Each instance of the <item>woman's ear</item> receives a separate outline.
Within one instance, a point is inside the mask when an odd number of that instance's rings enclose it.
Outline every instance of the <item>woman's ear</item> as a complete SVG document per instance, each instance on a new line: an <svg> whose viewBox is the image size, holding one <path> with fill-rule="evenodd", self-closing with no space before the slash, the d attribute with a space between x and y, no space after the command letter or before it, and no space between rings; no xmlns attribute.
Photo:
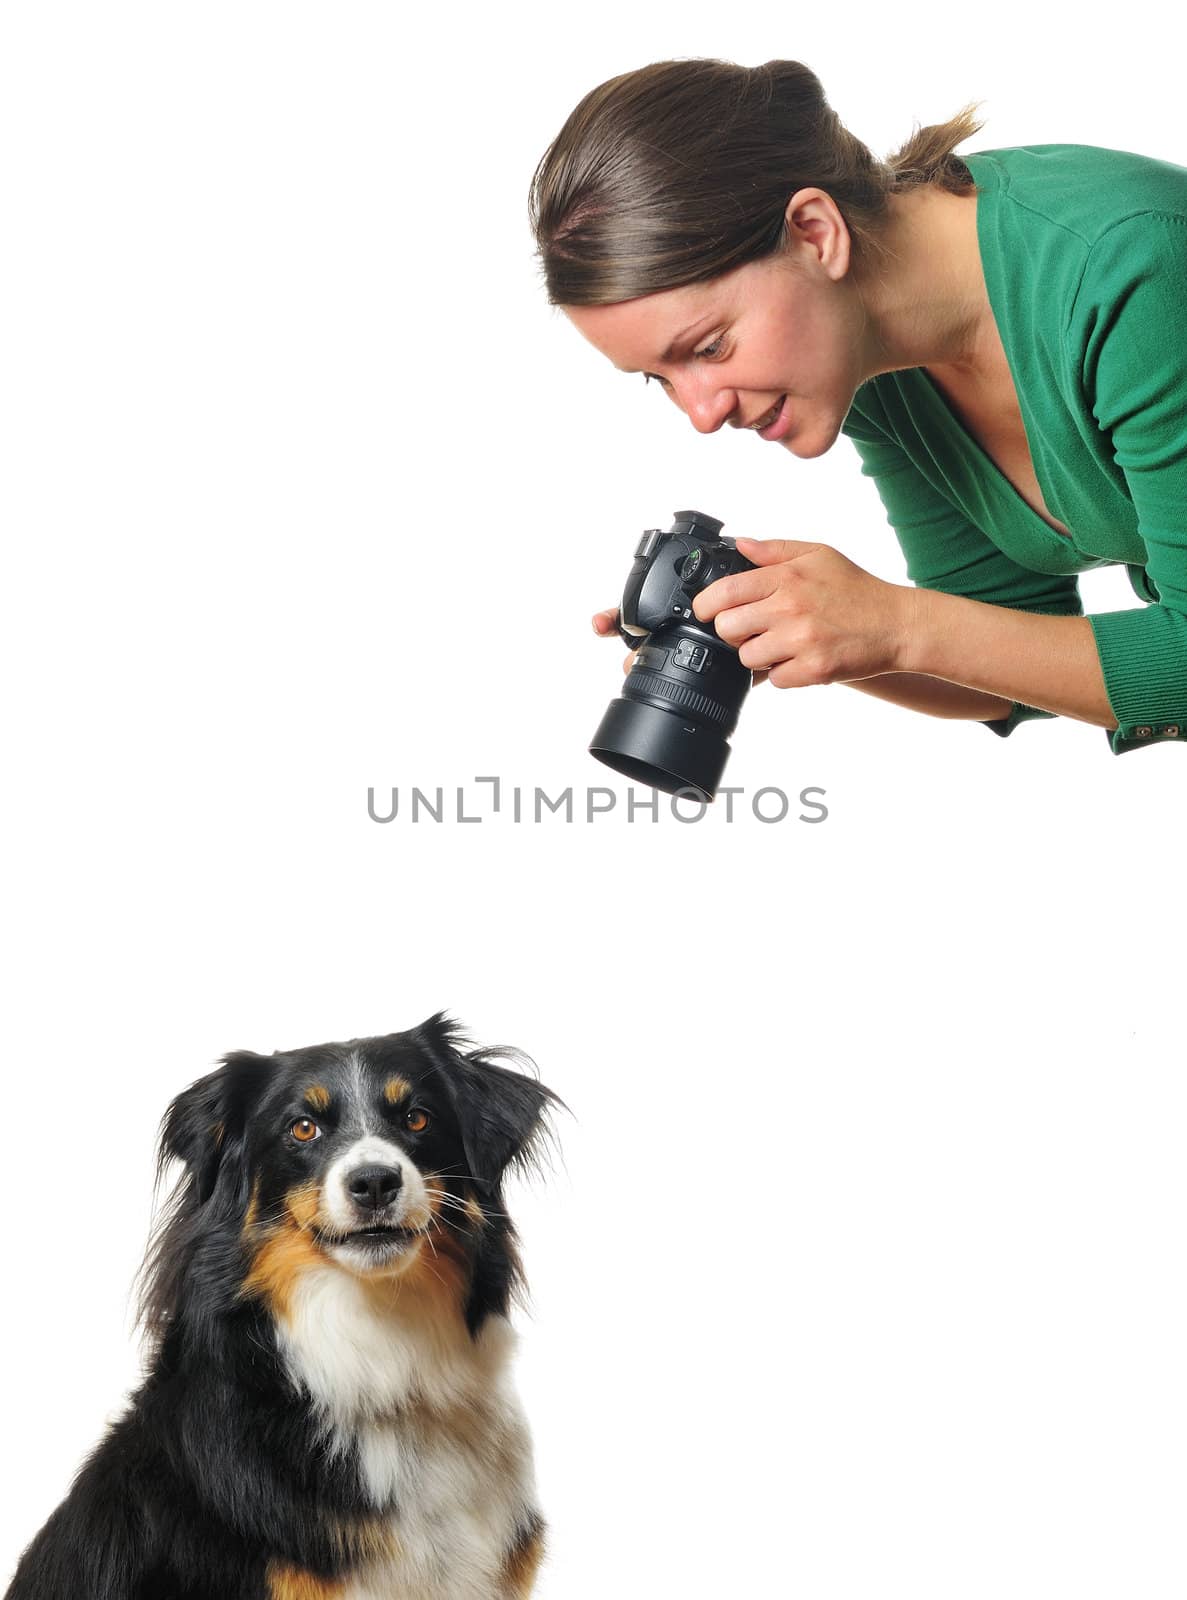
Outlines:
<svg viewBox="0 0 1187 1600"><path fill-rule="evenodd" d="M172 1158L181 1159L187 1167L198 1205L204 1204L214 1191L222 1164L229 1152L241 1148L246 1117L274 1066L272 1058L248 1052L236 1052L226 1056L219 1068L191 1085L174 1099L167 1111L161 1127L159 1165L163 1169Z"/></svg>
<svg viewBox="0 0 1187 1600"><path fill-rule="evenodd" d="M848 227L837 205L826 192L818 188L804 188L793 194L785 209L784 226L787 245L792 252L808 251L832 281L841 281L849 271L851 256L851 239Z"/></svg>

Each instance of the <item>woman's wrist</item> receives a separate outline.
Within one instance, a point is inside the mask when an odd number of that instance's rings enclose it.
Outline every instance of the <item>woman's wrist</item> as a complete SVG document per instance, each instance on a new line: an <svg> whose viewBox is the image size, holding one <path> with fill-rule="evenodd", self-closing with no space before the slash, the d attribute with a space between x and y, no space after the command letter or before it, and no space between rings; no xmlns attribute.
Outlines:
<svg viewBox="0 0 1187 1600"><path fill-rule="evenodd" d="M937 626L935 601L941 603L939 609L943 611L942 601L953 598L931 590L906 586L895 586L899 598L897 635L898 647L895 653L895 672L946 678L939 666L944 654L940 647L940 630Z"/></svg>

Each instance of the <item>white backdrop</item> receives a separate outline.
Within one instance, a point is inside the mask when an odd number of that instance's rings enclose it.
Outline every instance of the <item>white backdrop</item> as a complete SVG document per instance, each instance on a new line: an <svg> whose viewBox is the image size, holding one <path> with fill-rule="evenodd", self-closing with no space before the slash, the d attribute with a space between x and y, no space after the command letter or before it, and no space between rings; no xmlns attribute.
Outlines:
<svg viewBox="0 0 1187 1600"><path fill-rule="evenodd" d="M589 632L589 613L615 600L639 531L692 504L727 520L727 532L826 538L884 577L902 575L896 547L848 443L809 463L732 432L701 439L654 390L614 372L544 303L524 203L533 165L580 94L610 74L673 54L809 61L847 122L878 151L977 98L988 121L978 146L1062 140L1114 145L1187 162L1178 52L1156 49L1162 8L1042 10L1010 1L976 16L939 5L726 8L697 4L408 10L393 4L11 2L0 16L5 727L6 1109L2 1185L5 1407L0 1575L9 1569L138 1373L127 1299L149 1220L154 1127L169 1097L229 1049L284 1047L405 1027L448 1006L484 1041L520 1044L571 1105L554 1174L516 1194L535 1297L519 1363L553 1535L546 1600L744 1594L811 1599L1182 1596L1186 1417L1180 939L1175 888L1184 758L1177 748L1112 758L1102 732L1067 722L1026 725L1011 740L894 711L845 689L756 693L745 710L728 778L744 788L824 789L827 820L626 818L627 785L594 765L584 747L619 679L619 651ZM608 785L620 796L609 816L514 822L509 794ZM500 775L505 807L479 824L409 818L413 785L480 806ZM1085 582L1090 607L1132 603L1123 578ZM368 787L403 807L390 825L368 819Z"/></svg>

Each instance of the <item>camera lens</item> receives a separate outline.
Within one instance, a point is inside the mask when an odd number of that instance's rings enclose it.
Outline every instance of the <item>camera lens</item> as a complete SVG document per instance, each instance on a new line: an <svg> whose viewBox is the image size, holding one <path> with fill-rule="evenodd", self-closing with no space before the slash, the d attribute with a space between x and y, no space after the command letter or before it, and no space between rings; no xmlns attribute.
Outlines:
<svg viewBox="0 0 1187 1600"><path fill-rule="evenodd" d="M602 763L630 778L672 794L687 793L705 801L713 800L729 755L729 740L752 677L734 652L700 628L679 626L665 630L640 648L619 698L610 703L589 748Z"/></svg>

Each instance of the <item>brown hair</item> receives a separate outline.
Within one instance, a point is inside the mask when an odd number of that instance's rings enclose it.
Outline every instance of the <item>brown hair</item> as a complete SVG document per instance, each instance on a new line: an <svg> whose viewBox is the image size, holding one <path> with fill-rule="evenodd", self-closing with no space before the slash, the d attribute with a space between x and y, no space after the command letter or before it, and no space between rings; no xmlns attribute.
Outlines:
<svg viewBox="0 0 1187 1600"><path fill-rule="evenodd" d="M917 129L902 149L882 164L842 125L812 71L796 61L773 61L753 69L711 59L660 62L609 80L584 96L539 164L531 187L530 212L550 300L556 305L610 304L709 279L780 249L784 238L784 213L790 196L804 186L820 187L832 197L848 224L856 259L880 249L878 235L889 195L901 185L927 183L958 193L972 188L971 174L952 149L980 127L970 106L945 124Z"/></svg>

